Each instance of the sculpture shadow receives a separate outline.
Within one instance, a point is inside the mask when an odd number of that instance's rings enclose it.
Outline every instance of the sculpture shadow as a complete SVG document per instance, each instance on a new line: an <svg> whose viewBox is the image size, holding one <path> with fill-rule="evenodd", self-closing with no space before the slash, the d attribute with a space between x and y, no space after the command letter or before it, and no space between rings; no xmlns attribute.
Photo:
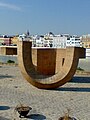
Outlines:
<svg viewBox="0 0 90 120"><path fill-rule="evenodd" d="M11 108L8 106L0 106L0 110L7 110Z"/></svg>
<svg viewBox="0 0 90 120"><path fill-rule="evenodd" d="M67 87L61 86L63 87L60 87L53 90L60 91L65 91L78 92L90 92L90 86L89 88L85 87ZM67 83L82 83L80 84L84 83L88 83L89 85L90 81L90 77L73 77L73 79Z"/></svg>
<svg viewBox="0 0 90 120"><path fill-rule="evenodd" d="M77 83L90 83L90 77L75 77L77 76L73 77L74 78L70 81L68 82Z"/></svg>
<svg viewBox="0 0 90 120"><path fill-rule="evenodd" d="M0 79L9 78L13 78L13 76L9 75L0 75Z"/></svg>
<svg viewBox="0 0 90 120"><path fill-rule="evenodd" d="M46 120L46 117L44 115L38 114L31 114L27 116L27 118L35 120Z"/></svg>

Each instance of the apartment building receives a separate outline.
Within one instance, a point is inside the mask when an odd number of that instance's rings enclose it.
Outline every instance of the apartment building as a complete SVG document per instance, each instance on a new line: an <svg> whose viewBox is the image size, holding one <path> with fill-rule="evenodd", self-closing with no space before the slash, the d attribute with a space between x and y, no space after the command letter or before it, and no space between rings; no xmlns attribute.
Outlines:
<svg viewBox="0 0 90 120"><path fill-rule="evenodd" d="M69 36L71 37L67 37L66 47L67 46L79 47L83 46L81 45L81 41L80 37L76 36Z"/></svg>
<svg viewBox="0 0 90 120"><path fill-rule="evenodd" d="M66 48L67 37L63 36L54 36L53 39L53 47L56 48Z"/></svg>
<svg viewBox="0 0 90 120"><path fill-rule="evenodd" d="M82 46L81 43L81 38L77 36L73 35L75 36L71 36L68 34L64 34L60 35L59 33L59 35L55 35L51 32L47 33L49 34L43 35L36 35L30 36L31 38L32 43L32 47L47 47L60 48L64 48L72 46L75 47L76 46L77 47L81 47ZM22 40L26 40L26 36L20 35L19 34L19 38Z"/></svg>
<svg viewBox="0 0 90 120"><path fill-rule="evenodd" d="M86 47L86 58L90 58L90 34L86 34L88 35L82 35L81 37L82 45L85 49Z"/></svg>
<svg viewBox="0 0 90 120"><path fill-rule="evenodd" d="M85 48L90 48L90 34L86 34L88 35L83 35L81 36L82 46Z"/></svg>
<svg viewBox="0 0 90 120"><path fill-rule="evenodd" d="M59 35L54 35L54 34L50 32L51 33L49 33L45 35L38 36L38 35L32 37L33 41L32 39L32 46L35 47L47 47L52 48L50 47L57 48L65 48L66 47L66 43L67 37Z"/></svg>

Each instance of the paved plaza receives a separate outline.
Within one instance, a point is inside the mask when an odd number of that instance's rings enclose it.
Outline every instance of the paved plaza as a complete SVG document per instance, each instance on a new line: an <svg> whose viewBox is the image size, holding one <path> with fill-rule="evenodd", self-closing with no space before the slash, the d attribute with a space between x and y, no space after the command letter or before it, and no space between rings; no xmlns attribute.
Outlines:
<svg viewBox="0 0 90 120"><path fill-rule="evenodd" d="M26 81L23 77L18 67L19 66L11 65L0 65L0 120L57 120L66 113L67 113L71 116L72 116L79 119L77 120L90 120L90 74L77 75L76 74L72 80L61 87L60 87L56 89L48 90L44 90L36 88ZM27 117L28 118L19 118L19 114L15 111L15 107L21 103L24 104L28 105L33 108L32 109L29 113Z"/></svg>

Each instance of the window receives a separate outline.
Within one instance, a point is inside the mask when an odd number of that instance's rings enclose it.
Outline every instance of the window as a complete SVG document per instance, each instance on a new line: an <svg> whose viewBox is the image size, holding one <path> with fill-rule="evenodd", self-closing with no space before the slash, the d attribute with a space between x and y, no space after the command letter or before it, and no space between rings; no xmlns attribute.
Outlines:
<svg viewBox="0 0 90 120"><path fill-rule="evenodd" d="M70 38L67 38L67 40L70 40Z"/></svg>

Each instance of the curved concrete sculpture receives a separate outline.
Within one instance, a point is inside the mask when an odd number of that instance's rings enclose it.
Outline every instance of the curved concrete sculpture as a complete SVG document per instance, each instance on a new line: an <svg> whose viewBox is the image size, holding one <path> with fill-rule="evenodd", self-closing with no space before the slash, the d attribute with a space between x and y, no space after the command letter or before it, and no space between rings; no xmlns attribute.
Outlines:
<svg viewBox="0 0 90 120"><path fill-rule="evenodd" d="M21 69L21 71L27 81L32 84L32 85L42 89L49 89L56 88L62 85L71 80L77 68L78 63L79 59L80 58L84 58L85 56L85 50L84 48L74 47L68 47L65 49L46 48L37 48L33 49L32 47L32 43L28 41L19 41L18 44L18 58L19 66Z"/></svg>

